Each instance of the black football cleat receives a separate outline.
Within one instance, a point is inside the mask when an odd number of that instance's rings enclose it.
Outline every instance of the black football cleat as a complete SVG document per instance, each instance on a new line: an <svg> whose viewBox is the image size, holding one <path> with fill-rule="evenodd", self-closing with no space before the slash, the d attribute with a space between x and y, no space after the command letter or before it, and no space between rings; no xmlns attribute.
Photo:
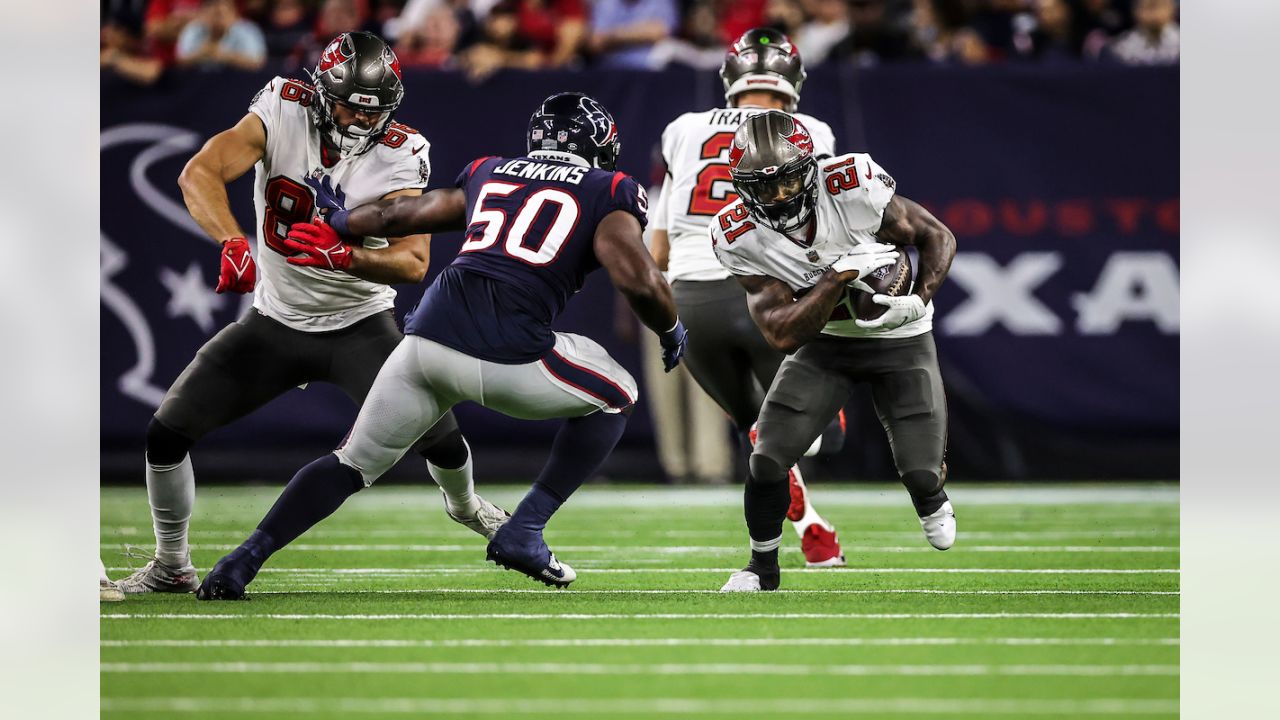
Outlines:
<svg viewBox="0 0 1280 720"><path fill-rule="evenodd" d="M548 586L560 588L566 587L576 579L576 572L568 565L558 561L542 539L541 533L531 533L521 539L510 525L504 525L487 545L486 558L503 568L519 572Z"/></svg>
<svg viewBox="0 0 1280 720"><path fill-rule="evenodd" d="M246 542L221 559L205 577L196 592L196 599L201 600L246 600L246 587L255 577L266 557L255 544Z"/></svg>

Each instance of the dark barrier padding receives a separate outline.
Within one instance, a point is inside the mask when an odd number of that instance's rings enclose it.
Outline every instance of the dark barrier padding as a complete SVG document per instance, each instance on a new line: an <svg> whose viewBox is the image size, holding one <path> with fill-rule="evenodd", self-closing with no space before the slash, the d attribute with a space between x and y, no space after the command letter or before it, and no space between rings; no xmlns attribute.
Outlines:
<svg viewBox="0 0 1280 720"><path fill-rule="evenodd" d="M982 70L905 66L862 71L823 68L807 80L801 109L832 124L840 151L867 151L896 178L899 192L932 209L957 235L961 252L938 298L935 324L952 414L949 462L954 478L1176 477L1178 414L1178 75L1176 69L1002 67ZM272 73L168 74L157 88L141 89L104 77L101 114L102 247L101 410L104 474L139 477L144 430L157 401L201 344L248 305L216 294L217 250L187 216L175 180L183 164L208 136L235 123ZM464 164L481 155L521 153L527 116L540 99L557 90L580 90L596 96L617 117L623 144L621 168L648 183L654 147L665 124L679 114L723 103L715 74L675 70L656 73L503 73L478 86L453 73L406 72L407 95L398 119L421 130L431 143L432 187L449 184ZM209 436L197 450L202 475L287 476L296 461L322 453L342 437L355 413L346 397L330 387L312 387L290 393L250 417ZM465 405L458 414L483 466L495 472L530 474L542 463L555 423L520 423ZM637 352L614 332L613 293L605 278L597 275L571 305L558 327L595 337L639 378ZM838 460L826 464L839 477L891 476L884 438L864 393L851 404L852 437ZM652 430L645 412L631 420L614 473L653 476ZM254 227L250 175L231 187L232 204L245 229ZM432 276L452 257L460 241L456 234L434 239ZM397 307L402 314L414 305L423 288L403 287Z"/></svg>

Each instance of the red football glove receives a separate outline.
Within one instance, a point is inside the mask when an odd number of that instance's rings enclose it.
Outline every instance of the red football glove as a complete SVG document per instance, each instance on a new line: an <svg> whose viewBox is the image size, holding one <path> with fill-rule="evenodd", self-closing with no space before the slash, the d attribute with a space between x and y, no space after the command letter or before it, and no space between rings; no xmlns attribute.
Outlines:
<svg viewBox="0 0 1280 720"><path fill-rule="evenodd" d="M345 271L350 267L353 257L350 247L344 243L338 233L329 225L318 220L312 223L297 223L292 225L287 237L282 243L295 254L286 260L291 264L340 271Z"/></svg>
<svg viewBox="0 0 1280 720"><path fill-rule="evenodd" d="M256 280L256 267L250 252L249 244L244 237L236 237L228 240L222 244L219 279L216 288L216 293L223 293L229 290L238 293L249 293L253 291Z"/></svg>

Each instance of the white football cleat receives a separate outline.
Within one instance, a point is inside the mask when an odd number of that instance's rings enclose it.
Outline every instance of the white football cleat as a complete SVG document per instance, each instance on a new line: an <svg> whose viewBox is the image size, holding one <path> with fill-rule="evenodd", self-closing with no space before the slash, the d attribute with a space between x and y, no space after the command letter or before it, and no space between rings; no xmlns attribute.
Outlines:
<svg viewBox="0 0 1280 720"><path fill-rule="evenodd" d="M920 517L922 528L928 542L938 550L947 550L954 544L957 530L955 515L950 501L946 501L937 511L927 516Z"/></svg>
<svg viewBox="0 0 1280 720"><path fill-rule="evenodd" d="M722 587L720 592L758 592L762 591L760 578L756 573L749 570L742 570L732 574L729 579Z"/></svg>
<svg viewBox="0 0 1280 720"><path fill-rule="evenodd" d="M125 600L124 592L112 581L104 579L100 579L100 602L117 602Z"/></svg>
<svg viewBox="0 0 1280 720"><path fill-rule="evenodd" d="M182 568L172 568L159 562L157 558L152 558L145 566L115 583L120 590L127 594L137 594L154 592L183 593L193 592L200 586L194 566L188 565Z"/></svg>
<svg viewBox="0 0 1280 720"><path fill-rule="evenodd" d="M494 535L510 518L510 513L498 507L477 494L473 496L478 501L479 507L475 514L469 517L457 515L450 511L446 500L446 512L451 519L481 535L488 540L492 540Z"/></svg>

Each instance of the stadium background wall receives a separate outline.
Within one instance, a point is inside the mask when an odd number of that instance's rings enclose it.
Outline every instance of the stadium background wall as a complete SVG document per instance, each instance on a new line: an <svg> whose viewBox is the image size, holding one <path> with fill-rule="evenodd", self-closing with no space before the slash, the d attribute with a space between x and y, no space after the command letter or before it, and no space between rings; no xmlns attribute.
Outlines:
<svg viewBox="0 0 1280 720"><path fill-rule="evenodd" d="M1177 477L1178 467L1178 292L1179 186L1177 69L999 67L979 69L897 66L867 70L819 69L807 80L800 109L827 120L835 130L838 151L868 151L895 176L900 192L927 205L955 230L962 251L937 300L936 331L952 415L949 461L953 478L1013 479ZM239 298L212 295L218 265L214 248L187 216L175 180L183 164L208 136L238 121L254 94L275 72L170 74L156 87L140 89L103 75L101 114L101 441L104 479L141 481L143 433L159 397L204 341L243 309ZM448 185L467 162L481 155L521 153L528 114L551 92L572 89L591 93L615 114L623 137L622 169L652 184L659 133L678 114L723 103L716 74L673 70L653 73L502 73L477 86L457 74L406 71L407 95L397 119L421 130L431 142L432 187ZM196 450L201 478L285 480L299 464L334 446L355 413L346 398L330 387L293 391L254 415L209 436ZM519 423L464 405L457 414L477 453L480 475L527 478L543 462L555 423ZM613 291L597 273L558 325L597 338L639 378L637 348L614 331ZM838 478L892 478L884 437L865 396L854 396L850 442L828 466ZM620 479L657 479L650 420L641 406L604 474ZM230 189L233 205L245 228L253 228L251 173ZM436 237L432 276L452 257L460 242L457 234ZM399 314L416 303L423 287L400 288Z"/></svg>

